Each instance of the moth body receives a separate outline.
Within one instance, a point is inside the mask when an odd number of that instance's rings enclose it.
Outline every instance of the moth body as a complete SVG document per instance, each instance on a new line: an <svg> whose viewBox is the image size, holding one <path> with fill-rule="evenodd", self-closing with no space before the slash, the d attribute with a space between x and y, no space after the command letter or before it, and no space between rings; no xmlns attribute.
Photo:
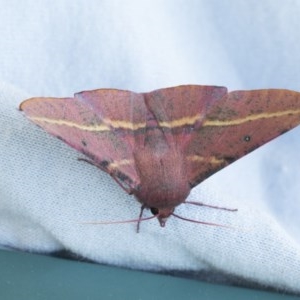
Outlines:
<svg viewBox="0 0 300 300"><path fill-rule="evenodd" d="M182 159L182 153L172 148L160 154L148 147L146 147L144 151L137 151L135 154L135 163L140 180L139 188L133 192L138 201L155 213L161 225L164 226L167 218L173 213L175 207L183 203L188 196L191 188L187 180L187 177L185 172L184 159Z"/></svg>

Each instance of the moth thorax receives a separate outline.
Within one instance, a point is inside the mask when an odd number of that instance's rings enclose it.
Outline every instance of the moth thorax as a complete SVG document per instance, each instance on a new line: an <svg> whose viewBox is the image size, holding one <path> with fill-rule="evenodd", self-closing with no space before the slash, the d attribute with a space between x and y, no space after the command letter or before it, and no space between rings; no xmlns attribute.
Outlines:
<svg viewBox="0 0 300 300"><path fill-rule="evenodd" d="M184 161L179 153L175 153L170 151L161 155L151 155L147 157L147 155L137 155L136 163L140 178L141 181L139 190L134 193L138 200L147 207L161 209L173 208L185 201L185 200L190 192L190 188L185 170Z"/></svg>

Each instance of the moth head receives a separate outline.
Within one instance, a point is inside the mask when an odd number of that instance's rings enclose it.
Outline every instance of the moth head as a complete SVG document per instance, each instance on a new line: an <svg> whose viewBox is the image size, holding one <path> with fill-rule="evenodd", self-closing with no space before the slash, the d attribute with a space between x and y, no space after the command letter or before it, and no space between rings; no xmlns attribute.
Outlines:
<svg viewBox="0 0 300 300"><path fill-rule="evenodd" d="M173 214L175 208L164 208L160 209L152 207L151 206L150 210L153 215L156 216L159 222L161 227L164 227L167 220L169 216Z"/></svg>

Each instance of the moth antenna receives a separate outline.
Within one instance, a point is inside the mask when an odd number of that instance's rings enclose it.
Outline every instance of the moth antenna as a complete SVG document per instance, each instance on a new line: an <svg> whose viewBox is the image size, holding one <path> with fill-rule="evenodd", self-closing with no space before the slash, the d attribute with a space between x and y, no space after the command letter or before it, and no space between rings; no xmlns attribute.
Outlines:
<svg viewBox="0 0 300 300"><path fill-rule="evenodd" d="M142 218L135 219L120 221L99 221L81 222L80 224L97 225L106 225L115 224L132 223L139 223L143 221L146 221L152 219L156 217L156 215L153 215L153 216Z"/></svg>
<svg viewBox="0 0 300 300"><path fill-rule="evenodd" d="M152 215L153 216L142 218L143 212L146 207L147 206L143 205L142 204L139 216L137 219L126 220L122 221L100 221L82 222L81 224L100 225L120 224L127 223L137 223L137 233L139 233L140 225L141 222L144 221L150 220L158 216L156 215L158 214Z"/></svg>
<svg viewBox="0 0 300 300"><path fill-rule="evenodd" d="M201 202L187 201L183 202L186 204L190 204L199 206L203 206L211 208L216 209L224 210L233 212L238 211L238 209L234 209L223 207L216 206L205 204Z"/></svg>
<svg viewBox="0 0 300 300"><path fill-rule="evenodd" d="M186 218L173 213L172 214L173 216L182 220L195 223L200 224L212 226L215 226L229 228L234 228L234 227L226 225L219 224L215 223L212 223L200 221L195 220Z"/></svg>

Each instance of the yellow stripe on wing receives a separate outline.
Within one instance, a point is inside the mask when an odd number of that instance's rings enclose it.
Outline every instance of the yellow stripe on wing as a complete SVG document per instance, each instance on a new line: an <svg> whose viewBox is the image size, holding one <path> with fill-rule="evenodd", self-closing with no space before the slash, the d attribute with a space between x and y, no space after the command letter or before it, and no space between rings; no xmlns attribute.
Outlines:
<svg viewBox="0 0 300 300"><path fill-rule="evenodd" d="M238 125L251 121L255 121L261 119L265 119L279 117L283 117L289 115L300 115L300 110L285 110L287 111L282 111L270 113L263 113L250 115L244 118L240 118L229 120L205 120L202 126L227 126Z"/></svg>
<svg viewBox="0 0 300 300"><path fill-rule="evenodd" d="M191 155L187 157L188 160L194 162L201 162L215 164L221 164L226 163L226 160L224 159L220 159L214 156L206 157L201 156L197 155Z"/></svg>
<svg viewBox="0 0 300 300"><path fill-rule="evenodd" d="M108 118L102 119L102 123L97 124L85 125L79 124L75 122L70 121L61 119L54 119L43 117L28 117L33 121L37 123L47 123L52 125L63 126L71 127L80 129L80 130L97 132L108 131L112 129L122 129L135 131L141 129L146 128L146 121L144 122L134 123L129 121L119 120L112 120ZM247 122L254 121L261 119L275 118L280 117L284 117L288 115L300 115L300 109L296 110L291 110L281 111L269 113L263 113L250 115L244 118L239 118L228 120L204 120L202 127L215 126L228 126L239 125ZM158 121L159 127L166 128L174 128L186 126L190 126L201 120L204 116L200 114L196 114L196 115L172 120L170 121Z"/></svg>
<svg viewBox="0 0 300 300"><path fill-rule="evenodd" d="M103 119L101 124L91 125L84 125L80 124L70 121L58 119L52 119L44 117L29 117L31 120L37 123L47 123L53 125L64 126L76 128L86 131L94 131L96 132L107 131L111 130L111 126L112 127L116 129L124 129L135 130L143 128L147 127L146 126L146 122L136 123L121 120L117 120Z"/></svg>

